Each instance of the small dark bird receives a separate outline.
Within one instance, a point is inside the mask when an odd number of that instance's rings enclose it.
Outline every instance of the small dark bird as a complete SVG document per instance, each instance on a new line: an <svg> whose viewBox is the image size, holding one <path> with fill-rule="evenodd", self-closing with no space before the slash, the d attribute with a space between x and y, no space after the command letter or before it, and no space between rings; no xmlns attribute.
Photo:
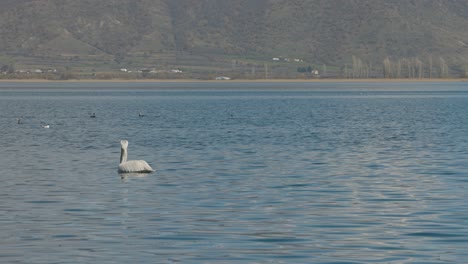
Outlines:
<svg viewBox="0 0 468 264"><path fill-rule="evenodd" d="M96 114L94 113L93 113L89 116L92 118L96 118Z"/></svg>
<svg viewBox="0 0 468 264"><path fill-rule="evenodd" d="M139 117L144 117L145 115L144 114L140 112L139 115Z"/></svg>
<svg viewBox="0 0 468 264"><path fill-rule="evenodd" d="M22 116L16 119L17 120L17 124L22 124L23 123Z"/></svg>

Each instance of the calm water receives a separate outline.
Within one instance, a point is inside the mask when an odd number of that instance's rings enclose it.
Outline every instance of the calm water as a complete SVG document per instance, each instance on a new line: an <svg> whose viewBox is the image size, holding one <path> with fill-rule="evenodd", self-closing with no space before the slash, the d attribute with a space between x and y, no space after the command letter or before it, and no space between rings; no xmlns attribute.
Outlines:
<svg viewBox="0 0 468 264"><path fill-rule="evenodd" d="M0 263L467 263L468 255L468 84L458 83L404 84L287 84L218 84L105 84L33 84L2 83L0 90L0 126L2 151L0 155ZM118 175L117 170L120 153L119 139L129 139L129 158L147 160L157 172L149 175ZM23 116L23 124L15 124L17 116ZM50 129L40 128L41 122L50 124ZM97 118L89 118L90 113L96 113Z"/></svg>

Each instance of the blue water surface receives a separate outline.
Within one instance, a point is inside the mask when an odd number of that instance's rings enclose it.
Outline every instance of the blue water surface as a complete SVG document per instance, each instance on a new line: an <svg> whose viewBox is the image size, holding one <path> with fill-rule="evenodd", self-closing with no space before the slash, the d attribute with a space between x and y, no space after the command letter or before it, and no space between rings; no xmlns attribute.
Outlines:
<svg viewBox="0 0 468 264"><path fill-rule="evenodd" d="M468 252L468 84L462 83L228 83L0 83L0 176L0 263L467 263ZM118 175L121 139L129 139L129 159L145 159L157 172L147 175ZM49 129L41 128L42 123L51 125ZM15 119L22 116L22 125Z"/></svg>

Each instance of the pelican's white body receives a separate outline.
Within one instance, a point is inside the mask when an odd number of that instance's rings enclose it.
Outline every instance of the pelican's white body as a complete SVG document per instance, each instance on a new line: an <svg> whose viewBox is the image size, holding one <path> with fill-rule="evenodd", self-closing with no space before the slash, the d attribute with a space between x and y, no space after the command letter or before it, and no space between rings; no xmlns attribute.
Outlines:
<svg viewBox="0 0 468 264"><path fill-rule="evenodd" d="M121 154L120 163L118 169L119 173L150 173L154 171L151 167L146 161L142 160L133 160L127 161L127 155L128 141L126 140L122 140L121 143Z"/></svg>

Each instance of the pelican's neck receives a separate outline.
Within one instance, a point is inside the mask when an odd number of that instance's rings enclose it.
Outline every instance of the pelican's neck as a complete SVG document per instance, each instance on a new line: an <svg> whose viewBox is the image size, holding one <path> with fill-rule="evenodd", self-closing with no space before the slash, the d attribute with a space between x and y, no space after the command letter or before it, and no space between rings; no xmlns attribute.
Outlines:
<svg viewBox="0 0 468 264"><path fill-rule="evenodd" d="M121 163L126 162L127 160L127 149L122 147L121 150L120 164Z"/></svg>

